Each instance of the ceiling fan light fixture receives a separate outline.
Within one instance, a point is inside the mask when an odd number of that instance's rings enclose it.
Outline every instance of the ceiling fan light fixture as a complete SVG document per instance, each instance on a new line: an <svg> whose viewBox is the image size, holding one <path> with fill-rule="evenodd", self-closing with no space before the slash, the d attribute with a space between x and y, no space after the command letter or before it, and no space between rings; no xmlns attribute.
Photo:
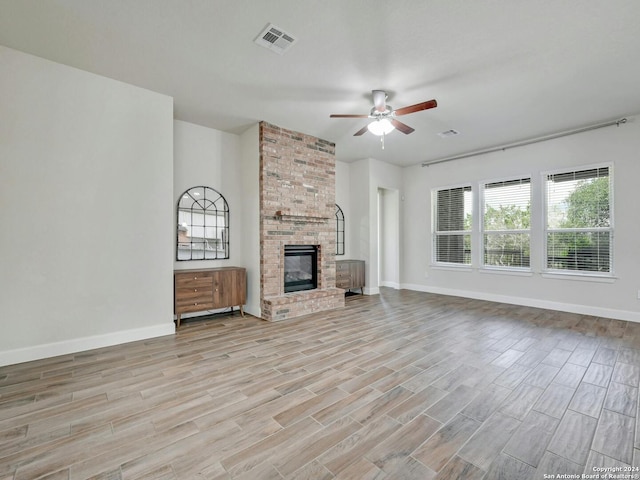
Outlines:
<svg viewBox="0 0 640 480"><path fill-rule="evenodd" d="M378 119L368 124L367 129L373 134L377 136L381 136L386 135L393 131L395 128L387 118L381 118L383 119Z"/></svg>

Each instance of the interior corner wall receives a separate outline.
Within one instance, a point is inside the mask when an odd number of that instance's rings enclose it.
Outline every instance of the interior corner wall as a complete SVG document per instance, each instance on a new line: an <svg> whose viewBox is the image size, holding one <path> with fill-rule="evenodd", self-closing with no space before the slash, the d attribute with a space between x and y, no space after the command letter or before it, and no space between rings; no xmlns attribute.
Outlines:
<svg viewBox="0 0 640 480"><path fill-rule="evenodd" d="M176 270L220 267L227 266L239 266L242 258L242 206L244 198L241 182L240 159L240 136L182 121L174 120L174 144L173 217L173 224L177 223L176 210L179 197L191 187L204 186L216 189L225 199L229 207L229 259L181 261L176 261L176 233L173 234L174 266Z"/></svg>
<svg viewBox="0 0 640 480"><path fill-rule="evenodd" d="M412 289L517 304L640 322L640 256L638 250L640 227L637 210L640 167L637 156L640 149L640 119L632 116L627 123L618 127L609 127L507 150L425 167L413 166L404 169L403 236L402 287ZM465 271L432 266L431 215L431 189L469 182L477 192L480 182L532 175L532 226L540 231L543 227L543 176L545 172L566 168L570 169L613 162L614 226L614 282L589 281L576 277L543 276L544 258L544 236L538 233L532 234L531 245L533 275L527 276L481 271L477 266Z"/></svg>
<svg viewBox="0 0 640 480"><path fill-rule="evenodd" d="M173 101L172 98L0 46L0 216L4 226L0 229L2 333L0 337L0 365L9 364L173 333L172 303L173 231Z"/></svg>
<svg viewBox="0 0 640 480"><path fill-rule="evenodd" d="M399 191L395 189L379 188L379 202L378 206L379 210L379 233L378 237L379 249L379 285L398 289L400 288L399 268L400 248L399 220L400 216L399 195Z"/></svg>
<svg viewBox="0 0 640 480"><path fill-rule="evenodd" d="M378 225L379 217L378 192L380 188L396 191L400 194L402 190L403 180L402 168L375 159L367 158L349 164L350 190L350 211L353 221L346 224L352 233L347 235L353 247L351 258L365 260L365 294L379 294L379 250ZM398 222L398 229L402 228L402 222Z"/></svg>
<svg viewBox="0 0 640 480"><path fill-rule="evenodd" d="M350 164L344 162L336 161L336 203L342 209L345 219L345 250L344 255L337 255L335 260L348 259L355 259L352 252L354 251L352 234L351 230L355 227L351 212L351 204L350 185L351 181L350 168Z"/></svg>
<svg viewBox="0 0 640 480"><path fill-rule="evenodd" d="M259 141L259 124L257 123L240 135L240 160L242 204L243 212L241 223L242 233L242 260L239 264L247 269L247 302L245 306L245 311L261 319L260 294L260 223L259 178L260 164Z"/></svg>
<svg viewBox="0 0 640 480"><path fill-rule="evenodd" d="M348 221L345 217L345 231L347 240L351 247L350 259L364 260L365 264L365 285L364 293L370 294L371 283L368 275L371 263L371 237L370 233L371 227L370 211L369 176L370 167L368 159L363 159L349 164L349 187L350 217ZM377 279L375 289L373 293L377 293Z"/></svg>

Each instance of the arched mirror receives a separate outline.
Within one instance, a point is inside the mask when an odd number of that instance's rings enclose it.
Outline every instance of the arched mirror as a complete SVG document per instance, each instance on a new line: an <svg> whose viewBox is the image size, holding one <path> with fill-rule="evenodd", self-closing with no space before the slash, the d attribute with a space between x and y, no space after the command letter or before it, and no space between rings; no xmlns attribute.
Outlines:
<svg viewBox="0 0 640 480"><path fill-rule="evenodd" d="M345 255L345 221L343 212L339 205L336 204L336 210L335 214L336 220L336 255Z"/></svg>
<svg viewBox="0 0 640 480"><path fill-rule="evenodd" d="M181 261L190 260L204 260L229 259L229 207L224 197L219 192L209 187L199 186L188 189L179 197L177 208L177 260Z"/></svg>

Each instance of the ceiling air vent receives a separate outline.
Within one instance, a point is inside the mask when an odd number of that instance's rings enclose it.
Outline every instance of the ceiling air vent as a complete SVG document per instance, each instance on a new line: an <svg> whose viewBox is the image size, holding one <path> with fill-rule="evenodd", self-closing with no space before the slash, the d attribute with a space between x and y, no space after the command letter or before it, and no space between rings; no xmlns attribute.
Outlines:
<svg viewBox="0 0 640 480"><path fill-rule="evenodd" d="M255 43L271 50L281 55L291 47L297 40L292 36L273 24L269 24L263 32L261 32L255 40Z"/></svg>
<svg viewBox="0 0 640 480"><path fill-rule="evenodd" d="M446 138L458 135L461 133L457 130L451 129L436 134L442 138Z"/></svg>

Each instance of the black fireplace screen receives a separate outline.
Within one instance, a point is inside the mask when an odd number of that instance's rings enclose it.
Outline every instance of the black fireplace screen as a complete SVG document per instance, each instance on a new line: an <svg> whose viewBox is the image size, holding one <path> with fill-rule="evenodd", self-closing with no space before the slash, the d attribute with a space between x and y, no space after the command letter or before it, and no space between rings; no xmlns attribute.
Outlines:
<svg viewBox="0 0 640 480"><path fill-rule="evenodd" d="M284 289L285 293L313 289L317 288L317 246L307 245L286 245L285 250L284 273Z"/></svg>

